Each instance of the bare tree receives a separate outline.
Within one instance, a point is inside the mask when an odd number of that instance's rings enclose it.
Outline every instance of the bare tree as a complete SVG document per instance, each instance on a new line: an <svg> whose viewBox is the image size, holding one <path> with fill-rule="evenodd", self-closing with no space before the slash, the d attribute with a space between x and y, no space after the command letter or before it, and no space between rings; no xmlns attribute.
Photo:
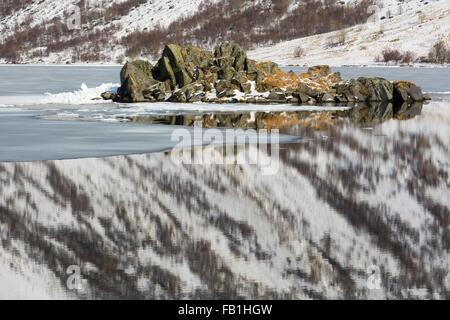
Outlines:
<svg viewBox="0 0 450 320"><path fill-rule="evenodd" d="M450 52L450 48L449 50L447 43L443 40L439 40L441 41L436 42L433 46L429 53L429 58L432 62L442 64L446 63L450 63L450 58L449 60Z"/></svg>

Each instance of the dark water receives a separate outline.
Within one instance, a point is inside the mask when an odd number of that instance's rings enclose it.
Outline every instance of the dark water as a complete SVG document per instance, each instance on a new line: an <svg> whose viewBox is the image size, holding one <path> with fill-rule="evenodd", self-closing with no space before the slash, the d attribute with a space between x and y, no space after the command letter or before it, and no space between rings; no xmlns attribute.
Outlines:
<svg viewBox="0 0 450 320"><path fill-rule="evenodd" d="M288 134L311 138L280 146L279 153L271 153L254 145L236 148L233 154L246 153L275 164L276 171L270 175L262 174L263 163L201 164L177 164L169 153L161 153L72 160L0 163L0 298L77 299L173 299L177 298L212 299L264 298L273 299L450 299L450 104L446 101L435 101L420 108L414 115L394 116L388 108L372 115L364 110L320 132L296 126L289 130ZM20 126L55 126L59 135L67 128L67 135L52 137L28 134L38 150L44 143L54 145L56 155L72 131L83 131L84 140L93 139L93 152L123 146L132 149L134 144L148 139L149 149L162 142L158 135L171 128L164 126L89 123L90 131L78 121L65 122L31 118L28 123L15 122L14 113L2 112L0 118L2 122L0 137L12 141L5 133L20 135ZM223 148L215 147L211 152L219 158L223 157ZM22 146L6 141L12 150ZM129 133L138 130L139 141ZM21 116L35 115L22 110Z"/></svg>

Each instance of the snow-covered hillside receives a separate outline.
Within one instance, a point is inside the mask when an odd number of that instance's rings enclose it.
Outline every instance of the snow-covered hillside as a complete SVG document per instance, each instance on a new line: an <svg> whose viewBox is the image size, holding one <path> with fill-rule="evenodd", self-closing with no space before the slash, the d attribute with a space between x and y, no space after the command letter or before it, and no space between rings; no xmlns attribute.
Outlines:
<svg viewBox="0 0 450 320"><path fill-rule="evenodd" d="M106 22L99 18L91 24L83 25L82 32L86 33L107 31L111 43L103 43L102 52L103 58L97 62L115 63L118 57L124 57L125 51L124 47L116 43L123 37L132 32L146 30L151 30L158 27L166 27L173 22L183 17L187 17L195 13L206 0L156 0L138 1L116 0L86 0L85 5L81 7L81 22L85 19L84 12L104 14L107 10L120 3L130 3L123 11L124 15L116 15ZM49 25L55 19L59 19L66 24L71 18L76 16L74 8L80 8L79 0L37 0L8 16L0 18L0 42L10 36L14 36L14 32L25 28ZM35 63L62 63L71 62L72 49L67 49L52 53L48 57L40 58L27 56L22 62ZM113 33L109 34L109 28L113 28ZM44 47L38 47L34 50L46 49ZM221 0L207 0L213 3ZM70 33L65 37L70 40ZM89 47L90 43L84 43Z"/></svg>
<svg viewBox="0 0 450 320"><path fill-rule="evenodd" d="M131 10L125 15L114 19L114 23L119 23L124 27L116 34L122 37L127 31L149 29L159 26L164 27L183 16L188 16L196 12L201 4L206 0L148 0L134 7L130 7ZM33 2L17 12L4 18L0 18L0 39L10 35L10 31L16 26L26 22L30 26L35 26L41 23L47 22L58 17L69 17L64 15L65 11L70 10L74 6L78 6L80 0L42 0ZM86 0L86 9L102 11L109 8L114 4L127 2L125 0ZM97 27L101 29L107 27L111 24L108 22L105 24L99 24ZM32 17L32 21L27 21L28 17ZM221 0L212 0L213 3Z"/></svg>
<svg viewBox="0 0 450 320"><path fill-rule="evenodd" d="M396 49L403 51L412 51L417 57L426 56L434 43L439 40L444 40L450 43L450 1L446 0L381 0L377 2L381 10L374 11L374 16L365 24L353 27L340 31L312 36L280 43L273 46L258 48L248 53L250 57L260 60L272 60L283 65L307 65L328 64L333 66L352 65L374 65L376 58L385 48ZM330 44L342 37L346 40L334 46ZM296 57L296 51L301 47L304 55Z"/></svg>
<svg viewBox="0 0 450 320"><path fill-rule="evenodd" d="M160 1L148 0L85 0L83 5L79 5L79 0L29 0L21 6L16 5L5 14L0 14L0 62L25 63L121 62L128 57L154 59L164 44L171 42L179 43L184 42L212 48L218 41L233 40L248 46L255 44L278 42L282 39L291 39L297 36L306 35L333 30L341 26L353 25L365 19L367 0L357 0L341 1L331 4L325 4L320 1L306 3L300 0L277 1L273 0L240 0L231 2L222 0L164 0ZM324 22L314 18L310 22L306 12L328 12L330 17ZM82 28L73 29L74 23ZM297 21L297 25L292 25L291 20ZM280 33L280 29L287 31Z"/></svg>
<svg viewBox="0 0 450 320"><path fill-rule="evenodd" d="M13 50L0 56L0 63L10 62L31 63L65 63L84 62L121 63L130 55L127 44L122 40L134 32L144 32L167 27L182 18L191 17L208 3L219 4L222 0L87 0L81 16L83 22L81 31L72 33L56 31L47 35L45 30L59 17L64 24L68 19L68 13L79 0L31 0L29 4L0 19L0 43L9 39L8 47L15 45L14 38L18 38L17 44L29 43L20 48L20 54L16 58ZM267 46L267 43L275 43L274 38L268 37L256 41L256 49L250 52L250 56L258 60L272 60L283 65L313 65L317 64L344 65L362 65L375 64L375 60L384 48L392 48L415 53L416 57L425 56L436 41L440 39L450 41L450 0L374 0L377 7L371 7L371 17L368 22L340 31L316 35ZM272 20L267 21L267 25L282 25L286 30L286 23L281 23L283 19L289 18L289 14L304 4L303 0L291 0L290 5L281 9L286 12L277 13ZM260 6L256 13L260 12L266 3L273 6L276 1L270 0L240 1L241 6L230 12L230 16L252 6ZM179 27L189 29L191 41L195 42L195 30L201 23L208 24L206 15ZM156 41L164 42L172 32L161 33L162 39L155 36L140 46L157 46ZM364 0L337 1L340 5L347 4L354 6L361 4ZM18 30L30 30L30 28L42 28L30 34L16 34ZM132 57L156 58L145 52ZM275 31L264 31L257 24L254 29L263 34ZM198 45L209 45L200 39ZM322 16L323 22L332 17ZM319 32L309 30L307 34ZM292 23L293 28L301 27ZM139 34L134 40L139 42ZM159 50L154 48L152 55ZM348 21L348 15L342 18ZM232 30L234 26L230 25L228 29ZM54 30L61 30L57 25ZM50 51L48 46L54 46Z"/></svg>

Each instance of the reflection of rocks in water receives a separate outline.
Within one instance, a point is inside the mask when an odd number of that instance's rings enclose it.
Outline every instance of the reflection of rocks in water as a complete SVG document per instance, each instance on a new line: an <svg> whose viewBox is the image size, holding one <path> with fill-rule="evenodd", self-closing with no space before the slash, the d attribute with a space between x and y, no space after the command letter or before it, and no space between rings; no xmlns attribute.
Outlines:
<svg viewBox="0 0 450 320"><path fill-rule="evenodd" d="M355 107L342 113L342 117L348 117L353 123L361 125L372 125L379 124L392 119L405 120L411 119L421 114L423 103L418 103L408 104L406 102L400 105L395 105L391 103L372 103Z"/></svg>
<svg viewBox="0 0 450 320"><path fill-rule="evenodd" d="M322 129L326 128L333 123L333 111L315 112L295 111L293 112L263 112L229 113L223 112L207 113L196 115L190 114L172 115L157 116L159 115L143 116L138 116L130 118L131 121L138 123L159 124L192 126L199 121L204 128L223 128L262 129L281 129L299 125L303 127L318 129Z"/></svg>
<svg viewBox="0 0 450 320"><path fill-rule="evenodd" d="M329 128L332 140L307 142L282 147L279 172L273 176L262 176L258 165L175 165L166 154L79 160L0 164L0 279L22 279L22 290L36 286L37 279L45 279L51 287L61 292L50 292L53 298L68 294L81 298L274 298L278 299L319 298L449 298L450 286L446 279L450 264L450 199L450 153L449 116L442 111L439 117L434 117L434 109L413 120L399 123L388 122L379 126L380 136L348 124ZM86 293L68 292L66 268L78 264L87 283ZM367 270L374 265L381 269L381 290L369 290L367 286ZM2 282L0 297L9 295ZM252 153L258 153L254 146L250 146Z"/></svg>
<svg viewBox="0 0 450 320"><path fill-rule="evenodd" d="M134 122L139 123L193 126L196 122L200 122L206 128L231 128L254 129L282 129L297 126L318 130L326 130L342 118L348 118L354 123L362 125L368 125L379 124L391 119L405 120L413 118L421 113L423 103L417 103L409 104L405 102L401 105L379 102L381 103L360 104L353 106L351 109L343 111L295 111L273 112L247 112L243 113L235 112L221 112L198 114L158 115L153 115L135 116L128 119Z"/></svg>

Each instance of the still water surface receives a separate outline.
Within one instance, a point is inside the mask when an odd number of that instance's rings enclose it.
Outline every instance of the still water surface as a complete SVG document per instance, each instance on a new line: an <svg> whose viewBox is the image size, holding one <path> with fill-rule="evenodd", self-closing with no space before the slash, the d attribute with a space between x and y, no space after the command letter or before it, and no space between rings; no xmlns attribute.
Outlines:
<svg viewBox="0 0 450 320"><path fill-rule="evenodd" d="M172 299L176 298L219 299L317 299L450 298L450 107L446 95L439 94L440 99L424 106L413 119L401 121L383 113L384 122L363 127L349 120L320 132L293 128L291 134L312 139L284 145L280 150L277 173L270 176L261 175L261 165L178 165L165 153L98 158L102 150L114 147L116 152L148 146L163 148L171 127L165 126L79 121L57 121L35 116L43 113L80 112L81 108L96 108L99 115L119 106L67 106L61 105L13 106L0 108L0 155L8 154L14 161L14 150L26 149L53 157L48 146L55 146L55 153L73 152L74 146L92 153L89 159L0 163L0 298L54 298ZM39 77L32 69L21 69L29 82L25 89L1 89L0 96L29 95L76 90L81 83L97 77L89 86L96 86L103 82L114 82L118 70L103 70L101 77L95 68L63 67L58 81L51 77L53 68L38 69L48 84L33 84ZM442 74L446 70L436 69L436 75L422 84L426 91L449 91L450 85ZM79 266L84 286L74 288L67 285L69 266ZM390 72L409 72L413 81L425 81L414 69L388 69L384 77L403 78ZM255 145L235 151L274 158ZM215 147L215 151L219 156L223 149Z"/></svg>

